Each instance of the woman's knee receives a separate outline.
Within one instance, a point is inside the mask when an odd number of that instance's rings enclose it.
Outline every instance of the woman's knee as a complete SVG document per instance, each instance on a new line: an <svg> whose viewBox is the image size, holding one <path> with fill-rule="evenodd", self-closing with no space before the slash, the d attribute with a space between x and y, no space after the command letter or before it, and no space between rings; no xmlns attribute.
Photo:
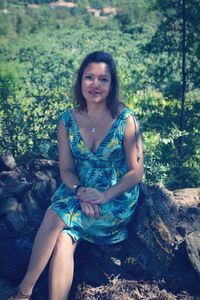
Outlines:
<svg viewBox="0 0 200 300"><path fill-rule="evenodd" d="M64 251L67 255L67 253L70 255L74 253L74 248L75 248L73 244L73 240L72 239L67 233L61 232L58 237L56 243L54 250L54 252L59 253Z"/></svg>

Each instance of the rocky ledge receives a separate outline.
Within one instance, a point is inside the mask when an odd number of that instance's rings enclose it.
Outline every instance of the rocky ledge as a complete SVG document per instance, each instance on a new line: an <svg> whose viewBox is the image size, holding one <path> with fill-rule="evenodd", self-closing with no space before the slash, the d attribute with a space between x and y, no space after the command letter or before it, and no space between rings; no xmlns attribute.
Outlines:
<svg viewBox="0 0 200 300"><path fill-rule="evenodd" d="M164 299L200 299L200 245L200 188L194 188L170 191L160 185L148 186L141 183L139 204L133 219L129 226L129 235L126 241L112 246L99 246L84 242L80 243L76 253L75 262L75 275L70 299ZM51 198L60 183L58 162L44 159L29 159L17 165L12 155L5 155L0 157L0 279L0 299L5 300L7 295L19 282L23 276L28 264L34 237L46 209L50 205ZM48 265L34 290L33 300L48 299L47 284Z"/></svg>

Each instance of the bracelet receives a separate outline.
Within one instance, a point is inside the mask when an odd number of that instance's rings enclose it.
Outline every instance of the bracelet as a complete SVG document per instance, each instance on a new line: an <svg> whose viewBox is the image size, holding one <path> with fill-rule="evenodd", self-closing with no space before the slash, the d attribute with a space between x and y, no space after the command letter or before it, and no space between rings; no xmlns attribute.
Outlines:
<svg viewBox="0 0 200 300"><path fill-rule="evenodd" d="M77 185L75 185L74 188L74 192L76 195L78 190L81 186L82 187L84 186L81 184Z"/></svg>

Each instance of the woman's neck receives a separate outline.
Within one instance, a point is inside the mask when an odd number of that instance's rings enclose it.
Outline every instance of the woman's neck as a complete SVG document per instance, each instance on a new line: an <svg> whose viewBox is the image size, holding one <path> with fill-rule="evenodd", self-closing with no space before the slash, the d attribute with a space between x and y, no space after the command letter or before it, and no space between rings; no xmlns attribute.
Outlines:
<svg viewBox="0 0 200 300"><path fill-rule="evenodd" d="M88 105L87 108L87 113L89 117L93 117L96 116L96 117L104 115L107 113L110 114L109 110L107 109L106 105L101 105L97 104L99 105Z"/></svg>

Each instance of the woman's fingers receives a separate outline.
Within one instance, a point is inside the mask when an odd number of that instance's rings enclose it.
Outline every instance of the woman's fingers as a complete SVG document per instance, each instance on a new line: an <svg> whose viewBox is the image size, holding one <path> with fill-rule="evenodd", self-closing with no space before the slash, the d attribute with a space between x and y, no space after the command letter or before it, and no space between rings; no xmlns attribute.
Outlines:
<svg viewBox="0 0 200 300"><path fill-rule="evenodd" d="M100 210L98 205L95 205L88 203L80 201L81 210L88 216L91 217L99 218L100 216Z"/></svg>
<svg viewBox="0 0 200 300"><path fill-rule="evenodd" d="M95 213L95 217L98 218L100 217L100 207L98 205L94 204L95 205L92 205Z"/></svg>
<svg viewBox="0 0 200 300"><path fill-rule="evenodd" d="M88 216L89 216L90 212L89 208L88 203L82 202L80 202L81 208L84 213Z"/></svg>
<svg viewBox="0 0 200 300"><path fill-rule="evenodd" d="M92 188L88 188L83 191L81 192L83 193L78 194L78 197L81 201L86 202L91 202L95 200L99 200L99 199L101 196L101 192L100 192L97 190Z"/></svg>
<svg viewBox="0 0 200 300"><path fill-rule="evenodd" d="M77 196L78 197L80 197L85 194L86 187L85 189L85 187L81 187L78 189Z"/></svg>
<svg viewBox="0 0 200 300"><path fill-rule="evenodd" d="M95 216L95 213L92 205L88 203L87 202L88 207L87 205L88 216L93 217Z"/></svg>
<svg viewBox="0 0 200 300"><path fill-rule="evenodd" d="M88 216L90 217L94 217L94 211L91 204L83 202L81 202L81 208L84 213Z"/></svg>

